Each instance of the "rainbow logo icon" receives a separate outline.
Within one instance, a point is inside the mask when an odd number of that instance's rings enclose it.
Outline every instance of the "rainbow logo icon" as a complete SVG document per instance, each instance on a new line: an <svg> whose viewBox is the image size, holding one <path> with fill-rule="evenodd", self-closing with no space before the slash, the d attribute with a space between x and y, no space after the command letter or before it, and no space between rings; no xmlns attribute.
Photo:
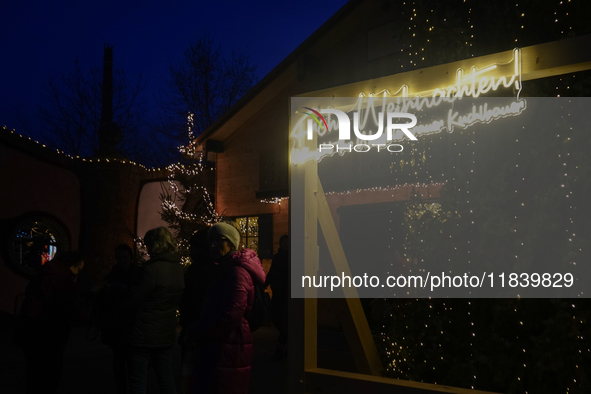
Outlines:
<svg viewBox="0 0 591 394"><path fill-rule="evenodd" d="M311 108L307 107L302 107L304 108L312 112L313 112L313 114L308 112L303 112L307 115L311 116L318 124L321 129L322 126L319 119L321 119L324 124L325 128L326 126L326 131L328 131L328 126L325 119L324 118L320 113Z"/></svg>

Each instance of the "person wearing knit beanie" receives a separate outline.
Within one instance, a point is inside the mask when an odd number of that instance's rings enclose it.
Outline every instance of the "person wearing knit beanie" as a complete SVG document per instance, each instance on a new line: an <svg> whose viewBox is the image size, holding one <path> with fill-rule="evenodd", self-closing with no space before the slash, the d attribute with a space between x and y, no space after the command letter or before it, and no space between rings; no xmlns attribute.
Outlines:
<svg viewBox="0 0 591 394"><path fill-rule="evenodd" d="M255 306L256 292L256 285L259 290L259 296L266 278L262 264L255 251L247 248L239 250L241 243L241 229L237 223L228 221L215 224L208 232L208 243L214 263L208 273L207 293L201 307L200 318L189 327L187 335L188 344L196 344L190 381L193 386L187 389L186 393L207 393L248 394L254 348L249 318Z"/></svg>
<svg viewBox="0 0 591 394"><path fill-rule="evenodd" d="M240 234L237 228L231 222L219 222L211 227L208 233L208 241L212 248L212 255L217 253L218 257L222 257L229 252L237 250L240 243ZM224 240L228 242L226 247L223 242Z"/></svg>

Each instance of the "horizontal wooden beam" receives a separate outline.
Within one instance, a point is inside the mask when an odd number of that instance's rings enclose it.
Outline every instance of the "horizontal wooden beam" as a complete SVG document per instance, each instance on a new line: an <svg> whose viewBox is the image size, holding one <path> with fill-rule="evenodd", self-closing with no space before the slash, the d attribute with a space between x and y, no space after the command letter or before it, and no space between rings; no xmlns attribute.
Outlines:
<svg viewBox="0 0 591 394"><path fill-rule="evenodd" d="M456 70L463 69L467 74L471 67L484 68L491 65L510 63L514 57L514 49L503 52L459 61L417 70L401 73L310 92L300 95L302 97L356 97L361 93L376 93L386 89L395 94L403 85L409 86L409 96L431 91L436 88L443 88L455 84ZM522 48L520 56L521 62L521 80L525 81L591 69L591 35L586 35Z"/></svg>
<svg viewBox="0 0 591 394"><path fill-rule="evenodd" d="M426 383L406 381L395 379L338 371L316 368L305 372L305 388L307 394L331 394L354 393L390 394L394 393L399 394L430 394L437 393L460 394L496 394L491 392L446 386Z"/></svg>
<svg viewBox="0 0 591 394"><path fill-rule="evenodd" d="M587 70L591 69L591 34L577 37L522 48L521 52L522 64L522 80L531 80Z"/></svg>

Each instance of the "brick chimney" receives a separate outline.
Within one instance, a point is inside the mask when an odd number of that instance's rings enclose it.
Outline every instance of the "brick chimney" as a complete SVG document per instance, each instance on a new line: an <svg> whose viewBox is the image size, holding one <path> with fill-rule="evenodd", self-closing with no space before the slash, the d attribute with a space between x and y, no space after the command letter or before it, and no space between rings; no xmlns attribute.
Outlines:
<svg viewBox="0 0 591 394"><path fill-rule="evenodd" d="M95 155L97 157L120 157L121 155L115 146L122 141L122 131L119 125L116 124L113 119L113 47L106 44L104 48L103 69L102 100L101 117L98 133L99 141L99 147Z"/></svg>

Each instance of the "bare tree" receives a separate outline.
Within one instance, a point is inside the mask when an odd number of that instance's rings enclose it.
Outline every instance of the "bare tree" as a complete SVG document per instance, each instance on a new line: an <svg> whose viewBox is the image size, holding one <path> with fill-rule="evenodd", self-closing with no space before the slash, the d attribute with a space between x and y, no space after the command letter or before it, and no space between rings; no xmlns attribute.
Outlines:
<svg viewBox="0 0 591 394"><path fill-rule="evenodd" d="M190 236L198 229L218 221L221 217L214 209L208 189L213 183L209 166L200 153L184 149L184 145L189 141L203 132L246 93L255 81L254 66L250 66L248 57L234 52L225 57L220 46L216 46L211 38L201 38L197 42L191 43L178 63L170 66L170 77L162 97L164 114L161 130L170 148L165 151L172 153L176 151L175 158L181 162L168 167L171 172L169 179L171 192L164 190L160 197L162 202L161 216L172 228L179 243L179 249L184 255L188 255L187 247Z"/></svg>
<svg viewBox="0 0 591 394"><path fill-rule="evenodd" d="M99 144L97 133L101 119L102 75L102 70L95 66L85 73L76 60L74 69L67 74L63 74L59 79L50 78L46 87L48 99L45 105L39 108L40 117L44 125L41 137L57 148L61 149L70 154L83 157L93 156ZM136 83L130 83L122 70L115 68L113 72L113 120L123 129L123 139L117 148L124 157L150 165L154 165L153 149L146 145L145 141L153 141L145 137L151 133L150 126L146 121L147 108L142 95L147 86L140 75Z"/></svg>
<svg viewBox="0 0 591 394"><path fill-rule="evenodd" d="M186 125L188 112L194 114L194 135L198 136L247 92L256 80L254 73L256 67L251 65L247 56L233 52L228 56L224 56L220 46L215 44L213 39L205 37L195 42L190 43L183 56L179 62L170 66L170 76L162 96L164 115L162 132L174 141L178 145L187 143L187 130Z"/></svg>

